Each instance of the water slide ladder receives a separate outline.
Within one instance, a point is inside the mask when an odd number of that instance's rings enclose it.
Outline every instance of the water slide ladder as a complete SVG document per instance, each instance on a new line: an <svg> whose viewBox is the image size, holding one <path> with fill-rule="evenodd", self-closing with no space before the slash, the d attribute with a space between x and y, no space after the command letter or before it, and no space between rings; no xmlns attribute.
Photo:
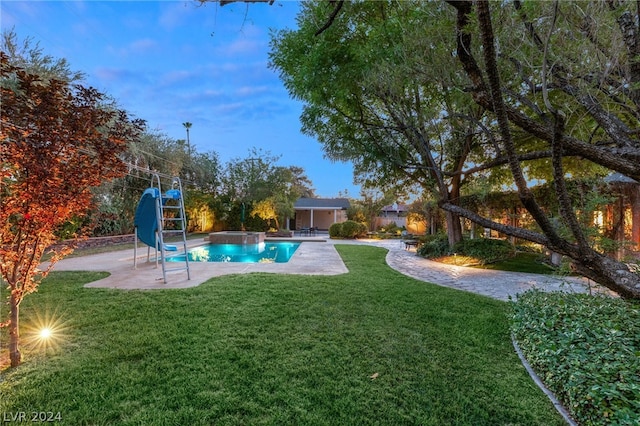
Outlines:
<svg viewBox="0 0 640 426"><path fill-rule="evenodd" d="M186 271L188 280L190 277L190 273L186 239L187 223L185 211L182 185L179 177L172 177L170 189L163 193L159 174L153 174L150 187L144 191L137 208L134 221L135 233L134 256L134 269L137 265L137 259L138 239L147 245L147 262L150 262L150 251L153 246L156 252L155 260L157 268L159 259L162 266L163 280L167 283L167 272ZM178 244L182 246L182 250L185 254L183 265L179 262L170 262L180 266L168 267L166 259L167 252L179 251L177 246L165 244L165 238L170 236L180 236Z"/></svg>

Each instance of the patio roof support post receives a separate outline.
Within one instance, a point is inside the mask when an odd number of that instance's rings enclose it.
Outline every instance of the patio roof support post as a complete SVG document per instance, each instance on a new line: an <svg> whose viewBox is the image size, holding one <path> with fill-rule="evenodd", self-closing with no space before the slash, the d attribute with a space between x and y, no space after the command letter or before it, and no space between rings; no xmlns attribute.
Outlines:
<svg viewBox="0 0 640 426"><path fill-rule="evenodd" d="M310 212L310 228L314 227L314 209L311 209Z"/></svg>

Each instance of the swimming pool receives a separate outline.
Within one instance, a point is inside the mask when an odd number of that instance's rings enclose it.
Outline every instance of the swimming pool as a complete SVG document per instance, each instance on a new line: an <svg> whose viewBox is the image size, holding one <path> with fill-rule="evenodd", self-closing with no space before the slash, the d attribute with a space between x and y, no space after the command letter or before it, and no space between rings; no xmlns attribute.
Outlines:
<svg viewBox="0 0 640 426"><path fill-rule="evenodd" d="M267 243L251 244L246 245L240 244L209 244L191 248L187 253L189 261L194 262L228 262L251 263L287 263L301 243L297 242L265 242ZM169 257L166 261L173 262L185 262L185 254Z"/></svg>

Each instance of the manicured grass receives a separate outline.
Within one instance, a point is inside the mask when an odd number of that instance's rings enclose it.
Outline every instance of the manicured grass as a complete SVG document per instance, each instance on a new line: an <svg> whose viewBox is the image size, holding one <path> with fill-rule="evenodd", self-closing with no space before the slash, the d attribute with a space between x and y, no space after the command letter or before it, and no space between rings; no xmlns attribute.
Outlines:
<svg viewBox="0 0 640 426"><path fill-rule="evenodd" d="M21 368L5 370L0 385L0 412L59 411L65 424L165 424L169 425L284 424L559 425L564 423L546 398L530 379L511 347L506 303L479 296L420 282L395 272L384 263L385 251L372 246L336 246L351 272L338 276L298 276L255 274L218 277L190 290L128 291L82 288L82 284L97 277L84 273L59 273L51 275L38 292L27 297L22 307L24 329L47 312L56 312L61 319L64 336L54 348L27 351Z"/></svg>

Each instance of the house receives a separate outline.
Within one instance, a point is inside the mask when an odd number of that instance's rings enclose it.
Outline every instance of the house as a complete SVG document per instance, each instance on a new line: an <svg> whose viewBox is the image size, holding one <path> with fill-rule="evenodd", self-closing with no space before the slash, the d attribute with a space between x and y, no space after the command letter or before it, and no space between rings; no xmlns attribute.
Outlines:
<svg viewBox="0 0 640 426"><path fill-rule="evenodd" d="M347 220L347 210L350 206L349 200L345 198L299 198L294 205L295 215L291 229L298 230L305 228L316 228L324 230L328 230L333 223L339 223Z"/></svg>
<svg viewBox="0 0 640 426"><path fill-rule="evenodd" d="M617 243L608 247L596 246L598 250L606 251L611 256L619 260L627 258L640 258L640 183L619 173L613 173L603 179L602 183L594 187L590 182L568 181L576 197L586 199L588 193L595 191L609 199L601 204L595 211L589 212L592 217L580 217L585 226L591 227L591 232ZM535 229L535 221L522 205L516 192L490 193L480 202L472 197L461 197L461 202L466 208L480 210L481 214L490 217L493 221L516 227ZM544 200L553 200L557 199L554 188L550 185L540 185L530 188L537 198ZM498 232L487 228L484 236L500 238L504 236ZM475 225L470 224L473 233Z"/></svg>
<svg viewBox="0 0 640 426"><path fill-rule="evenodd" d="M640 258L640 184L634 180L619 173L614 173L604 178L606 186L606 193L614 197L614 201L606 206L604 210L597 212L594 216L594 225L605 230L605 235L620 243L615 253L616 259L621 260L628 256Z"/></svg>
<svg viewBox="0 0 640 426"><path fill-rule="evenodd" d="M381 210L380 217L385 218L402 218L406 217L409 211L409 206L406 204L393 203L395 204L384 206Z"/></svg>
<svg viewBox="0 0 640 426"><path fill-rule="evenodd" d="M426 231L426 227L425 223L416 221L409 217L409 205L400 203L394 203L394 204L383 206L379 215L375 220L374 229L378 229L382 227L385 227L392 223L401 228L404 227L409 232L415 234L424 234Z"/></svg>
<svg viewBox="0 0 640 426"><path fill-rule="evenodd" d="M375 219L375 223L373 225L374 230L387 226L392 223L394 223L399 227L406 227L407 222L408 206L404 204L395 203L393 204L382 207L379 214Z"/></svg>

